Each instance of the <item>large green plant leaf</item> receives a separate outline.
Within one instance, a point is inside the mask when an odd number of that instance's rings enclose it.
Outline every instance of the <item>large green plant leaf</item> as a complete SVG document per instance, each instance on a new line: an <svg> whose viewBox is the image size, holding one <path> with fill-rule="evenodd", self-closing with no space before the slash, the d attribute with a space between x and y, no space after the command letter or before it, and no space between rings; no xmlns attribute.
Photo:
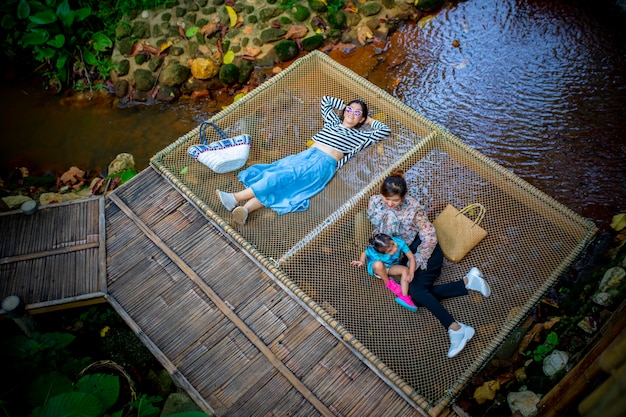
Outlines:
<svg viewBox="0 0 626 417"><path fill-rule="evenodd" d="M74 11L75 20L76 22L81 21L85 19L91 15L91 8L89 7L83 7L85 8L78 9Z"/></svg>
<svg viewBox="0 0 626 417"><path fill-rule="evenodd" d="M83 53L83 58L86 64L91 65L97 65L99 61L98 60L95 54L88 50L84 50Z"/></svg>
<svg viewBox="0 0 626 417"><path fill-rule="evenodd" d="M64 416L97 417L101 416L105 411L95 395L79 392L72 392L58 395L50 399L44 406L38 407L31 413L29 417L55 417Z"/></svg>
<svg viewBox="0 0 626 417"><path fill-rule="evenodd" d="M111 39L102 32L97 32L93 34L92 39L94 41L93 48L97 51L103 52L112 47L113 43Z"/></svg>
<svg viewBox="0 0 626 417"><path fill-rule="evenodd" d="M35 24L44 25L52 23L56 21L57 17L55 13L50 10L45 10L32 15L28 16L29 20Z"/></svg>
<svg viewBox="0 0 626 417"><path fill-rule="evenodd" d="M54 38L48 41L47 44L53 47L58 48L62 48L65 43L65 36L62 34L56 34Z"/></svg>
<svg viewBox="0 0 626 417"><path fill-rule="evenodd" d="M46 400L60 394L65 393L72 392L73 387L72 382L68 377L56 372L39 375L31 384L29 388L28 395L31 404L39 406L45 404Z"/></svg>
<svg viewBox="0 0 626 417"><path fill-rule="evenodd" d="M79 379L76 385L78 391L95 395L99 400L102 405L104 410L111 408L118 400L120 387L119 377L105 374L88 374Z"/></svg>
<svg viewBox="0 0 626 417"><path fill-rule="evenodd" d="M21 41L23 46L25 47L43 44L49 40L50 36L49 32L43 29L33 29L32 31L27 33L23 36Z"/></svg>
<svg viewBox="0 0 626 417"><path fill-rule="evenodd" d="M30 15L30 6L26 0L20 0L19 5L18 3L17 15L19 19L24 19Z"/></svg>
<svg viewBox="0 0 626 417"><path fill-rule="evenodd" d="M56 14L62 23L65 28L70 28L74 22L74 12L70 8L69 4L67 0L63 0L58 6L56 10Z"/></svg>

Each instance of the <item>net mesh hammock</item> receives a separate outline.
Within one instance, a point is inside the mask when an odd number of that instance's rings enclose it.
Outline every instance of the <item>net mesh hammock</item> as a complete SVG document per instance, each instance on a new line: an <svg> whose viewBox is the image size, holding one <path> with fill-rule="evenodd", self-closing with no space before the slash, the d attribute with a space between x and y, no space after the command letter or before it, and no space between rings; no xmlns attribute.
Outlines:
<svg viewBox="0 0 626 417"><path fill-rule="evenodd" d="M312 199L309 211L279 215L267 208L252 212L245 226L237 226L216 196L215 189L231 192L242 189L235 172L218 175L186 154L187 148L200 142L198 127L155 155L151 162L175 187L264 266L327 323L373 369L408 400L434 416L451 403L471 377L487 363L512 330L516 328L588 244L597 230L593 223L581 217L467 145L453 135L361 77L320 52L313 51L210 119L230 136L249 134L253 140L247 165L270 162L305 149L307 140L322 127L319 104L323 94L349 100L357 97L367 102L371 115L384 121L392 130L390 138L360 152L340 168L326 189ZM432 222L447 203L460 208L477 201L487 209L481 225L489 234L460 263L445 262L438 284L461 279L472 266L480 267L493 292L488 299L475 292L441 302L457 320L475 327L477 333L459 356L448 360L449 335L431 313L422 307L414 314L397 305L382 281L368 275L366 269L349 265L363 251L372 230L365 213L370 196L378 193L383 179L395 168L403 169L411 192L424 206Z"/></svg>

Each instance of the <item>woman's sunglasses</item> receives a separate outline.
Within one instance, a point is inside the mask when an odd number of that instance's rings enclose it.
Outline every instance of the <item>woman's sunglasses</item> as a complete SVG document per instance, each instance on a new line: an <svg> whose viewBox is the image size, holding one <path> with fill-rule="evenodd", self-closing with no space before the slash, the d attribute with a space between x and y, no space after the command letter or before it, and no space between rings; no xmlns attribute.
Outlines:
<svg viewBox="0 0 626 417"><path fill-rule="evenodd" d="M356 110L348 106L345 109L345 111L349 113L353 113L354 115L358 117L362 115L362 112L360 110Z"/></svg>

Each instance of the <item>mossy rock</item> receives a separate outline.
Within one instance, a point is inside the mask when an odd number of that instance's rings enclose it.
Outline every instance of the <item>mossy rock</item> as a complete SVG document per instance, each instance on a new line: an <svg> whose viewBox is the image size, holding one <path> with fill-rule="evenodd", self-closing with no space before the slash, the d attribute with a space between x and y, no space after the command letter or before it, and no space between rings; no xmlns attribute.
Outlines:
<svg viewBox="0 0 626 417"><path fill-rule="evenodd" d="M253 61L242 59L240 63L239 64L239 71L238 82L241 84L245 84L248 80L253 70L255 65Z"/></svg>
<svg viewBox="0 0 626 417"><path fill-rule="evenodd" d="M277 59L281 62L289 61L297 56L299 52L298 46L296 42L292 40L283 40L274 45L274 50L276 54Z"/></svg>
<svg viewBox="0 0 626 417"><path fill-rule="evenodd" d="M345 12L340 10L340 11L333 13L329 13L328 16L328 23L331 28L338 29L342 29L346 28L346 24L347 18Z"/></svg>
<svg viewBox="0 0 626 417"><path fill-rule="evenodd" d="M119 24L118 24L115 30L115 36L117 40L120 40L125 38L131 35L131 28L128 24L128 23L123 22Z"/></svg>
<svg viewBox="0 0 626 417"><path fill-rule="evenodd" d="M375 15L379 13L381 9L381 5L378 3L371 1L359 6L358 11L359 9L359 13L363 14L365 16L371 16Z"/></svg>
<svg viewBox="0 0 626 417"><path fill-rule="evenodd" d="M239 69L236 65L232 64L225 64L221 66L218 77L220 81L224 83L229 85L233 84L237 82L239 78Z"/></svg>
<svg viewBox="0 0 626 417"><path fill-rule="evenodd" d="M145 54L141 53L134 56L134 60L136 65L140 66L146 62L148 58Z"/></svg>
<svg viewBox="0 0 626 417"><path fill-rule="evenodd" d="M118 64L117 62L116 68L115 70L118 76L124 76L128 74L130 69L130 63L128 59L122 59Z"/></svg>
<svg viewBox="0 0 626 417"><path fill-rule="evenodd" d="M295 20L301 22L305 21L310 15L310 11L307 7L300 5L295 5L292 10L292 13Z"/></svg>
<svg viewBox="0 0 626 417"><path fill-rule="evenodd" d="M436 10L442 7L445 1L446 0L416 0L415 5L415 7L419 10L426 12L428 12Z"/></svg>
<svg viewBox="0 0 626 417"><path fill-rule="evenodd" d="M137 90L142 91L147 91L152 89L155 83L155 77L153 76L151 71L144 69L136 69L133 74L135 82L135 86Z"/></svg>
<svg viewBox="0 0 626 417"><path fill-rule="evenodd" d="M133 23L132 30L132 34L134 37L143 39L148 38L151 36L150 31L150 27L148 23L141 21L136 21Z"/></svg>
<svg viewBox="0 0 626 417"><path fill-rule="evenodd" d="M315 34L315 35L305 38L302 41L302 46L304 50L310 52L320 47L324 41L324 36L321 34Z"/></svg>
<svg viewBox="0 0 626 417"><path fill-rule="evenodd" d="M132 50L133 40L129 36L118 41L118 48L121 54L125 56L131 55L130 54Z"/></svg>
<svg viewBox="0 0 626 417"><path fill-rule="evenodd" d="M327 10L327 6L326 3L321 0L308 0L308 2L310 9L316 12L321 13L325 12Z"/></svg>

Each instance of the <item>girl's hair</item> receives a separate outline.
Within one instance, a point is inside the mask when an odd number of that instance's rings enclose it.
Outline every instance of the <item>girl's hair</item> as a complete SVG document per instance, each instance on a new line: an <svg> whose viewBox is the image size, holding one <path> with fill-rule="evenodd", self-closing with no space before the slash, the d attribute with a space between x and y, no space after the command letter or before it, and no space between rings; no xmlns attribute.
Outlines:
<svg viewBox="0 0 626 417"><path fill-rule="evenodd" d="M389 235L380 233L369 239L369 243L377 252L382 253L387 249L388 249L391 244L393 240Z"/></svg>
<svg viewBox="0 0 626 417"><path fill-rule="evenodd" d="M403 200L407 193L407 184L404 178L404 171L400 169L394 169L386 178L381 185L380 192L384 197L400 196Z"/></svg>
<svg viewBox="0 0 626 417"><path fill-rule="evenodd" d="M361 122L356 125L355 128L359 128L363 126L363 125L367 119L368 115L368 108L365 102L359 99L355 99L346 104L343 111L342 112L340 118L342 122L344 118L345 108L346 107L350 106L352 104L358 104L361 106L362 110L362 114L363 118Z"/></svg>

